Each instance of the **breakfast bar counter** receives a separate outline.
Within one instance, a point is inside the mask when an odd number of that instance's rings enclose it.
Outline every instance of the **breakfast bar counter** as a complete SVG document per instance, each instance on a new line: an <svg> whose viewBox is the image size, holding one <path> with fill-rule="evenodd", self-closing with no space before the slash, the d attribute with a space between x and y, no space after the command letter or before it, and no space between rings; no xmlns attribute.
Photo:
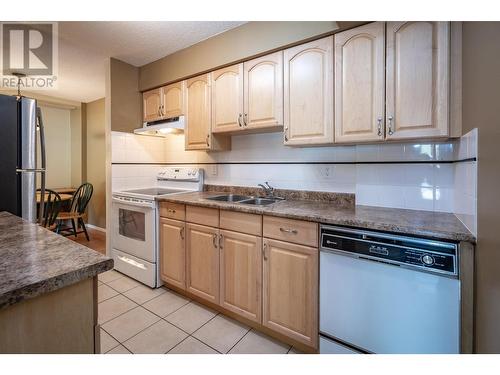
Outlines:
<svg viewBox="0 0 500 375"><path fill-rule="evenodd" d="M27 222L6 212L0 212L0 330L2 334L0 338L0 353L94 353L96 345L97 311L97 275L113 268L113 260L83 246L32 223Z"/></svg>

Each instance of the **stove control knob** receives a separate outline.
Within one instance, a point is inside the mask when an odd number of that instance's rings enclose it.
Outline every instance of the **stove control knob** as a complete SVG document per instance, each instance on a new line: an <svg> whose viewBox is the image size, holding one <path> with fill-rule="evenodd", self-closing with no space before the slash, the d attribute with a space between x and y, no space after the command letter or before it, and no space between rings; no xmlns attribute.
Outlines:
<svg viewBox="0 0 500 375"><path fill-rule="evenodd" d="M422 261L424 264L429 266L434 264L434 258L431 256L426 254L422 257Z"/></svg>

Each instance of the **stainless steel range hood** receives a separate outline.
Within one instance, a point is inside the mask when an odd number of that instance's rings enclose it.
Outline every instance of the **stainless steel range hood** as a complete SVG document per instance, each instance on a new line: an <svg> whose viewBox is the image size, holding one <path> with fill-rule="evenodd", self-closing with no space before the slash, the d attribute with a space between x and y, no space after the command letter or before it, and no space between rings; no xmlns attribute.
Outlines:
<svg viewBox="0 0 500 375"><path fill-rule="evenodd" d="M171 118L167 119L164 119L152 122L145 122L142 128L134 129L134 133L137 134L153 136L165 136L169 134L176 133L182 133L184 130L184 116L179 116Z"/></svg>

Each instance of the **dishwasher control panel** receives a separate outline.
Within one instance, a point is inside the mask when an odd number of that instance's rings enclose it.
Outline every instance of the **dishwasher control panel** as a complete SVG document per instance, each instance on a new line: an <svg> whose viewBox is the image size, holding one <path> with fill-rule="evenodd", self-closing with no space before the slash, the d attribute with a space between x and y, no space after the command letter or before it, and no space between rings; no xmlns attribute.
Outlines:
<svg viewBox="0 0 500 375"><path fill-rule="evenodd" d="M338 252L364 259L378 261L395 265L417 268L422 271L443 274L458 277L458 267L457 263L458 245L452 242L438 241L414 237L402 236L379 232L353 229L327 225L322 225L320 229L321 241L321 250Z"/></svg>

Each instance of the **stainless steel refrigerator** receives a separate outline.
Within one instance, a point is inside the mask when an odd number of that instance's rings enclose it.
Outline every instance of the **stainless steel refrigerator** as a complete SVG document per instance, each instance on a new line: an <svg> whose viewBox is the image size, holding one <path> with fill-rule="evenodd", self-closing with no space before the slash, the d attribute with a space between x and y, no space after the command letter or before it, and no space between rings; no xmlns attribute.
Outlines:
<svg viewBox="0 0 500 375"><path fill-rule="evenodd" d="M17 96L0 95L0 211L7 211L23 218L31 222L36 222L38 217L43 217L43 204L37 212L36 194L37 184L37 178L40 178L41 197L45 192L45 179L46 159L43 124L40 110L35 99ZM37 160L37 150L40 146L40 160Z"/></svg>

